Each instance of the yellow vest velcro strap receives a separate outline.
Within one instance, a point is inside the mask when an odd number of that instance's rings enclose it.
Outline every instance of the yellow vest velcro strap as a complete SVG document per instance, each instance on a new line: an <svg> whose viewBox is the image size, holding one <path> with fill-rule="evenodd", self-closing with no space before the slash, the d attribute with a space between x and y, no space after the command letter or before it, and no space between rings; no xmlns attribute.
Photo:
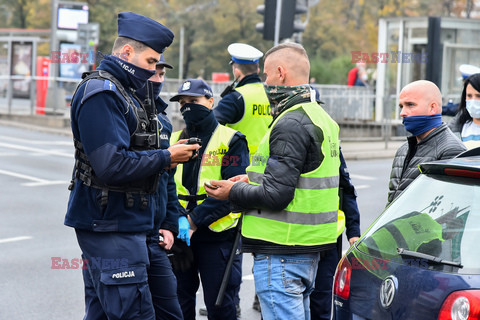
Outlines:
<svg viewBox="0 0 480 320"><path fill-rule="evenodd" d="M296 189L324 189L337 188L339 184L339 176L323 177L308 177L300 176L297 182ZM248 171L247 174L250 182L261 184L263 179L264 174L252 171Z"/></svg>
<svg viewBox="0 0 480 320"><path fill-rule="evenodd" d="M206 194L192 195L188 195L178 194L178 199L185 201L199 201L204 200L208 197Z"/></svg>
<svg viewBox="0 0 480 320"><path fill-rule="evenodd" d="M273 211L261 209L255 209L257 210L252 210L244 214L250 216L254 216L267 219L272 220L294 224L301 225L316 225L337 222L338 218L338 210L328 212L316 213L295 212L283 210L281 211Z"/></svg>

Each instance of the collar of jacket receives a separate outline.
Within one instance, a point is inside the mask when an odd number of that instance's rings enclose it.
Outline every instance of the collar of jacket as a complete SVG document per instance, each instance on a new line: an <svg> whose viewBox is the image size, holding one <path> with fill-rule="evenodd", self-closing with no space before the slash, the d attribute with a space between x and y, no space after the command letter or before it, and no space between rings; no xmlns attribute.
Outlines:
<svg viewBox="0 0 480 320"><path fill-rule="evenodd" d="M260 83L262 82L258 74L256 73L252 74L247 75L239 81L239 82L236 86L236 87L240 87L247 84L254 83Z"/></svg>
<svg viewBox="0 0 480 320"><path fill-rule="evenodd" d="M198 137L207 136L211 135L217 126L218 122L215 117L213 111L211 111L205 118L194 125L187 125L187 129L189 137Z"/></svg>
<svg viewBox="0 0 480 320"><path fill-rule="evenodd" d="M433 131L428 134L427 137L426 137L418 142L417 141L415 136L410 136L406 139L409 141L409 145L416 144L422 144L430 140L435 136L441 132L447 130L448 128L447 124L445 122L441 122L443 123L439 126L433 129Z"/></svg>
<svg viewBox="0 0 480 320"><path fill-rule="evenodd" d="M157 112L158 114L163 113L165 113L165 109L169 106L168 105L161 97L157 97L155 102L156 104Z"/></svg>
<svg viewBox="0 0 480 320"><path fill-rule="evenodd" d="M109 58L107 54L103 59L97 69L106 71L113 75L124 87L126 89L132 88L130 80L128 76L125 71L121 68L119 64Z"/></svg>

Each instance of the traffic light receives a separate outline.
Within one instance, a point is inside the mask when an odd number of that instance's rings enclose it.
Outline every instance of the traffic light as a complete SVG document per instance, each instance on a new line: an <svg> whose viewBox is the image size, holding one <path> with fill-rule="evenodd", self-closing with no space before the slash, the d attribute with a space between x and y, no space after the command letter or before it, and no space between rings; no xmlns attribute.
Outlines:
<svg viewBox="0 0 480 320"><path fill-rule="evenodd" d="M85 52L94 47L98 45L99 39L100 27L98 23L90 23L86 24L78 24L77 35L77 43L82 45L82 51Z"/></svg>
<svg viewBox="0 0 480 320"><path fill-rule="evenodd" d="M264 22L256 24L256 30L263 33L263 39L268 40L275 40L275 32L277 12L277 1L281 6L281 11L279 16L280 20L279 40L292 37L293 33L303 32L305 28L304 24L300 22L296 22L296 15L305 13L309 10L303 3L303 1L293 0L265 0L265 4L257 6L257 13L264 15Z"/></svg>

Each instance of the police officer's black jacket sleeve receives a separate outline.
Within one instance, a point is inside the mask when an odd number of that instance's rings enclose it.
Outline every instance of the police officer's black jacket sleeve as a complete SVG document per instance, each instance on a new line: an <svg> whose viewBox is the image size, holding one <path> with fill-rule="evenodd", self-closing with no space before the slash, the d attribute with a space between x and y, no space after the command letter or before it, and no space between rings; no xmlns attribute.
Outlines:
<svg viewBox="0 0 480 320"><path fill-rule="evenodd" d="M233 205L243 207L244 209L257 208L267 209L275 211L283 210L293 199L296 184L301 173L310 171L318 167L323 159L323 155L319 152L323 139L323 132L314 125L303 110L299 109L287 113L277 122L270 135L270 157L267 162L262 184L257 186L245 183L237 183L232 187L229 198Z"/></svg>
<svg viewBox="0 0 480 320"><path fill-rule="evenodd" d="M228 152L223 156L221 173L223 181L238 175L245 174L245 170L249 163L249 155L247 143L245 135L237 132L230 143ZM190 213L190 216L197 227L205 227L231 212L229 201L218 200L211 197L208 197Z"/></svg>
<svg viewBox="0 0 480 320"><path fill-rule="evenodd" d="M360 215L357 204L356 197L357 197L355 189L352 183L350 178L348 169L341 150L340 151L340 187L342 190L342 202L341 206L345 214L346 226L346 233L347 239L360 236Z"/></svg>
<svg viewBox="0 0 480 320"><path fill-rule="evenodd" d="M245 105L243 97L240 93L236 91L232 91L223 98L220 101L213 111L218 122L223 125L228 124L236 123L242 119L244 112Z"/></svg>
<svg viewBox="0 0 480 320"><path fill-rule="evenodd" d="M132 110L126 112L125 105L114 93L104 93L92 96L76 109L72 121L77 122L78 128L73 129L74 136L81 141L90 162L98 178L107 184L116 185L145 178L158 173L165 167L170 165L170 151L164 150L129 151L130 137L136 126L135 117L131 116Z"/></svg>

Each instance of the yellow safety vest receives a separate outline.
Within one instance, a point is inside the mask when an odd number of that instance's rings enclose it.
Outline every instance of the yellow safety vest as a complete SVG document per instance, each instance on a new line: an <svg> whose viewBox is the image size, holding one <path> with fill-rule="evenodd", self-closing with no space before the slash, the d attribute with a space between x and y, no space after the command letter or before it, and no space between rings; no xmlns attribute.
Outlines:
<svg viewBox="0 0 480 320"><path fill-rule="evenodd" d="M339 154L339 141L338 136L339 128L335 121L315 102L310 102L292 107L279 116L265 135L259 146L250 166L246 170L251 184L261 184L269 155L270 148L269 144L271 131L282 117L289 112L302 108L316 127L322 130L324 137L321 148L324 158L319 167L312 171L300 175L296 185L294 198L283 211L274 211L259 209L251 210L243 215L242 233L244 237L266 241L282 245L296 245L309 246L335 243L343 230L344 222L339 220L339 169L340 165Z"/></svg>
<svg viewBox="0 0 480 320"><path fill-rule="evenodd" d="M228 152L230 142L237 131L219 124L215 129L206 147L202 157L198 178L198 188L196 196L204 196L203 199L196 200L197 205L201 204L207 196L203 183L213 180L222 180L221 172L223 156ZM221 232L237 226L241 213L229 213L229 214L217 220L209 225L209 229L215 232ZM180 199L190 195L189 191L183 184L183 164L178 164L174 178L175 180L180 203L185 209L189 201ZM172 144L176 143L179 139L181 131L177 131L172 134L170 140Z"/></svg>
<svg viewBox="0 0 480 320"><path fill-rule="evenodd" d="M272 119L269 101L262 83L250 83L234 89L241 94L245 102L244 113L243 117L238 122L231 124L226 124L226 126L241 132L246 135L249 149L250 157L254 155L258 147L259 143L265 134Z"/></svg>

